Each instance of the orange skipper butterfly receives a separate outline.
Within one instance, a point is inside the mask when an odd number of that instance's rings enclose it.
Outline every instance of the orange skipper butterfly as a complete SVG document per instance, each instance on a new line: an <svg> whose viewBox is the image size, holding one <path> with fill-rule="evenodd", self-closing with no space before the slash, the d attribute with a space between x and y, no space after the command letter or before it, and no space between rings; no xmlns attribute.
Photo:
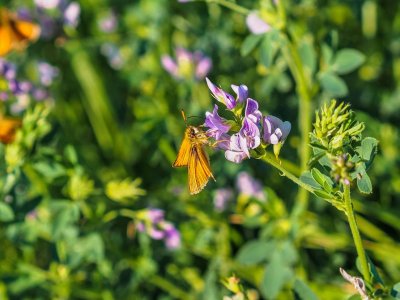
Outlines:
<svg viewBox="0 0 400 300"><path fill-rule="evenodd" d="M211 177L215 180L215 179L212 173L209 159L207 154L205 151L204 146L209 143L208 138L205 133L199 127L188 125L187 126L186 117L182 110L182 115L187 127L185 131L184 137L176 159L172 167L188 167L188 184L189 192L191 195L199 193L206 185Z"/></svg>
<svg viewBox="0 0 400 300"><path fill-rule="evenodd" d="M20 19L15 14L4 8L0 8L0 56L4 56L11 51L16 49L18 50L22 49L26 46L29 41L35 41L39 37L40 33L40 28L38 25L31 22Z"/></svg>

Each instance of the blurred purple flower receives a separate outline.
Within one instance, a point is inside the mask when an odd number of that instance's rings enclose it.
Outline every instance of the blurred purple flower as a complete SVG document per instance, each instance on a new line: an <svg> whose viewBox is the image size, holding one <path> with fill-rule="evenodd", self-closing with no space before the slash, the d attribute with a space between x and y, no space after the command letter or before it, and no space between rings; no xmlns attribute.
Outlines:
<svg viewBox="0 0 400 300"><path fill-rule="evenodd" d="M194 59L197 62L195 72L195 77L200 80L201 79L205 78L210 71L212 67L212 60L208 57L204 56L203 54L199 52L195 52Z"/></svg>
<svg viewBox="0 0 400 300"><path fill-rule="evenodd" d="M252 177L249 173L245 172L240 172L237 177L237 179L236 184L238 189L241 194L246 195L250 197L253 197L261 201L265 201L266 198L262 188L262 186L260 182Z"/></svg>
<svg viewBox="0 0 400 300"><path fill-rule="evenodd" d="M170 55L162 55L161 60L162 65L167 72L171 74L174 78L178 79L189 78L194 78L201 81L204 77L208 74L212 67L212 62L210 58L206 56L202 53L198 51L193 53L181 47L175 48L175 53L176 61Z"/></svg>
<svg viewBox="0 0 400 300"><path fill-rule="evenodd" d="M175 61L171 57L167 55L163 55L161 59L162 65L166 71L176 78L180 77L179 76L179 70L178 66Z"/></svg>
<svg viewBox="0 0 400 300"><path fill-rule="evenodd" d="M8 94L6 92L2 91L0 91L0 101L4 101L8 100Z"/></svg>
<svg viewBox="0 0 400 300"><path fill-rule="evenodd" d="M38 69L40 81L42 85L46 86L50 86L53 82L54 78L58 76L59 72L60 71L56 68L47 63L42 61L38 63Z"/></svg>
<svg viewBox="0 0 400 300"><path fill-rule="evenodd" d="M53 9L60 5L60 0L34 0L35 5L39 8L44 9Z"/></svg>
<svg viewBox="0 0 400 300"><path fill-rule="evenodd" d="M207 112L206 111L205 126L209 128L207 131L207 135L214 138L217 141L221 139L221 136L229 131L230 127L227 123L227 120L224 119L218 115L218 105L215 105L214 108L213 113Z"/></svg>
<svg viewBox="0 0 400 300"><path fill-rule="evenodd" d="M270 25L266 23L263 19L261 19L257 12L252 12L247 16L246 21L247 27L248 27L251 33L256 34L256 35L265 33L271 30L272 29Z"/></svg>
<svg viewBox="0 0 400 300"><path fill-rule="evenodd" d="M165 244L168 249L177 249L180 245L180 236L179 232L172 223L165 220L164 217L164 211L160 209L153 208L143 210L138 214L139 220L137 220L136 225L139 232L143 232L148 234L152 239L159 240L164 240Z"/></svg>
<svg viewBox="0 0 400 300"><path fill-rule="evenodd" d="M214 206L217 211L221 211L225 210L228 203L233 197L233 193L232 189L228 188L221 188L216 190L214 196L213 201L214 199Z"/></svg>
<svg viewBox="0 0 400 300"><path fill-rule="evenodd" d="M101 52L107 59L109 64L113 69L118 70L122 68L124 66L125 62L124 58L123 58L119 49L117 46L111 43L104 43L101 47Z"/></svg>
<svg viewBox="0 0 400 300"><path fill-rule="evenodd" d="M48 91L42 88L34 88L32 92L32 95L35 100L40 101L50 98L48 97L50 96Z"/></svg>
<svg viewBox="0 0 400 300"><path fill-rule="evenodd" d="M161 225L164 231L165 235L164 239L167 248L172 250L173 249L179 248L181 244L181 240L179 231L175 228L173 224L165 221L162 225Z"/></svg>
<svg viewBox="0 0 400 300"><path fill-rule="evenodd" d="M14 79L9 81L9 88L11 92L15 95L17 95L26 94L30 92L32 88L32 84L30 82L24 81L18 81Z"/></svg>
<svg viewBox="0 0 400 300"><path fill-rule="evenodd" d="M0 76L4 77L6 80L10 80L15 79L16 75L16 69L15 65L5 60L0 58Z"/></svg>
<svg viewBox="0 0 400 300"><path fill-rule="evenodd" d="M68 4L63 12L63 15L64 25L67 25L75 28L78 25L80 13L80 5L76 2L70 2L72 3Z"/></svg>
<svg viewBox="0 0 400 300"><path fill-rule="evenodd" d="M25 217L27 221L33 221L37 219L38 218L38 214L36 209L33 210L27 213Z"/></svg>
<svg viewBox="0 0 400 300"><path fill-rule="evenodd" d="M148 231L149 236L153 239L158 240L164 239L165 235L164 231L160 230L157 228L153 226L154 227L151 227Z"/></svg>
<svg viewBox="0 0 400 300"><path fill-rule="evenodd" d="M236 101L234 97L220 88L215 85L207 78L206 77L206 81L209 88L214 98L218 101L224 104L228 109L232 110L236 105Z"/></svg>
<svg viewBox="0 0 400 300"><path fill-rule="evenodd" d="M161 222L164 218L164 211L160 209L155 208L151 208L147 210L147 216L151 223L157 223Z"/></svg>
<svg viewBox="0 0 400 300"><path fill-rule="evenodd" d="M266 116L268 117L264 117L263 124L263 138L264 142L270 144L275 145L281 142L283 143L287 137L290 132L291 128L291 123L287 121L284 122L278 118L273 116Z"/></svg>
<svg viewBox="0 0 400 300"><path fill-rule="evenodd" d="M114 11L110 10L107 14L107 15L100 19L98 23L100 30L106 33L111 33L115 31L117 27L118 22L117 17Z"/></svg>

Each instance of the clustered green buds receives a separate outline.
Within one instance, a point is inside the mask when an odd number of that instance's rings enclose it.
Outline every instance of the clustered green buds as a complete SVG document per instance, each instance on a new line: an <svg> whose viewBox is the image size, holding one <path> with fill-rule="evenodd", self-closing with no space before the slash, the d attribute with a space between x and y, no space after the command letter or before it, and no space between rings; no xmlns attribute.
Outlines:
<svg viewBox="0 0 400 300"><path fill-rule="evenodd" d="M365 125L355 120L354 112L350 110L350 105L348 104L340 103L338 106L336 100L331 100L330 104L325 104L318 113L316 111L316 121L314 125L314 130L311 134L312 143L319 146L334 155L344 153L343 147L346 146L354 140L359 140L361 134L365 127Z"/></svg>
<svg viewBox="0 0 400 300"><path fill-rule="evenodd" d="M350 174L353 170L354 172L355 164L351 161L349 159L349 155L348 154L344 154L334 157L332 157L331 161L332 163L331 176L335 181L335 182L339 183L340 182L349 185L352 179Z"/></svg>
<svg viewBox="0 0 400 300"><path fill-rule="evenodd" d="M316 120L314 124L314 129L310 136L311 141L310 145L313 149L313 153L309 164L311 169L308 175L314 183L317 188L317 195L329 201L340 209L340 203L336 200L341 198L341 185L351 185L356 180L359 191L367 194L372 192L372 185L367 172L377 152L378 141L374 138L368 137L363 138L362 133L365 127L363 123L356 121L354 112L350 110L350 105L343 103L337 104L337 100L332 100L329 104L325 104L316 114ZM318 162L324 168L320 171L313 166Z"/></svg>

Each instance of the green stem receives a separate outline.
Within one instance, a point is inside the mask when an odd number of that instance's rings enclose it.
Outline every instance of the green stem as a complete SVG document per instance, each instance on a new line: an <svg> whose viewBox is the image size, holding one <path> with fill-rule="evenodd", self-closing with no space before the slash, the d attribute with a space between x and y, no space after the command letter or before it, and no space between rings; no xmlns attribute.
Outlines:
<svg viewBox="0 0 400 300"><path fill-rule="evenodd" d="M361 267L361 271L365 280L370 283L370 275L369 270L368 263L365 251L362 244L362 241L357 225L352 202L350 194L350 186L343 184L344 190L345 212L346 213L352 234L357 253L360 261Z"/></svg>
<svg viewBox="0 0 400 300"><path fill-rule="evenodd" d="M299 97L299 124L301 139L301 144L299 148L301 171L307 170L307 164L311 155L309 144L309 134L311 131L311 108L312 110L311 101L311 97L310 84L305 76L304 68L299 54L297 48L287 35L283 35L283 39L287 47L283 47L283 54L286 60L290 70L296 82L297 89L297 93ZM292 217L297 218L301 216L308 206L309 195L306 190L299 190L296 203L295 204L292 211Z"/></svg>
<svg viewBox="0 0 400 300"><path fill-rule="evenodd" d="M274 167L280 171L282 175L286 177L305 190L311 193L314 193L314 188L311 186L303 182L297 177L290 172L283 166L282 166L281 162L276 159L272 154L268 153L266 153L261 159L267 163Z"/></svg>
<svg viewBox="0 0 400 300"><path fill-rule="evenodd" d="M215 3L228 8L241 14L247 15L251 11L233 2L225 0L205 0L205 2L210 3Z"/></svg>
<svg viewBox="0 0 400 300"><path fill-rule="evenodd" d="M152 284L157 286L170 294L173 298L178 299L189 299L191 298L188 293L187 293L183 290L179 288L174 284L162 277L157 275L155 275L150 278L150 281Z"/></svg>

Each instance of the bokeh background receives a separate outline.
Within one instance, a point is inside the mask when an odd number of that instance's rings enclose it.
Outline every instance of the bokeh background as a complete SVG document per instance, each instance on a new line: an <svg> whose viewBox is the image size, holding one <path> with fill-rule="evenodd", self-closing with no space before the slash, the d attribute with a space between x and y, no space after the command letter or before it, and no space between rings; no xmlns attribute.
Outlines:
<svg viewBox="0 0 400 300"><path fill-rule="evenodd" d="M261 112L273 114L292 123L292 131L279 156L295 175L300 175L298 147L300 142L297 86L273 37L254 36L246 23L246 14L209 1L181 3L173 0L144 0L122 1L91 0L69 1L41 1L15 0L2 2L8 9L27 15L42 26L42 37L24 50L11 53L4 59L15 64L18 78L42 86L47 94L41 98L13 96L3 102L3 113L18 117L28 116L16 146L0 146L2 198L0 208L0 299L221 299L231 293L220 281L235 274L244 286L260 299L312 299L301 292L310 288L319 299L346 299L356 292L339 274L339 266L356 275L355 252L345 215L318 197L311 197L308 210L294 223L291 214L298 188L270 167L254 159L235 164L226 160L223 153L210 149L209 153L216 182L210 182L201 194L190 196L187 190L187 170L171 168L186 128L180 110L185 110L191 124L201 125L206 111L211 111L215 103L207 87L203 74L196 74L196 64L184 57L175 75L161 63L166 54L179 61L179 47L191 52L199 51L213 62L207 74L211 80L228 91L231 84L246 84L252 98L259 100ZM286 2L286 13L292 34L305 51L302 60L311 65L310 76L313 86L312 111L333 97L350 103L358 118L366 124L365 135L379 139L379 152L370 173L373 189L372 195L354 194L358 223L368 253L378 268L385 283L392 285L400 279L400 211L399 132L400 112L400 4L396 1L334 1L301 0ZM362 64L355 69L323 79L329 64L328 58L347 48L357 49L362 55ZM248 0L235 3L250 10L262 10L266 3ZM75 6L65 15L72 2Z"/></svg>

